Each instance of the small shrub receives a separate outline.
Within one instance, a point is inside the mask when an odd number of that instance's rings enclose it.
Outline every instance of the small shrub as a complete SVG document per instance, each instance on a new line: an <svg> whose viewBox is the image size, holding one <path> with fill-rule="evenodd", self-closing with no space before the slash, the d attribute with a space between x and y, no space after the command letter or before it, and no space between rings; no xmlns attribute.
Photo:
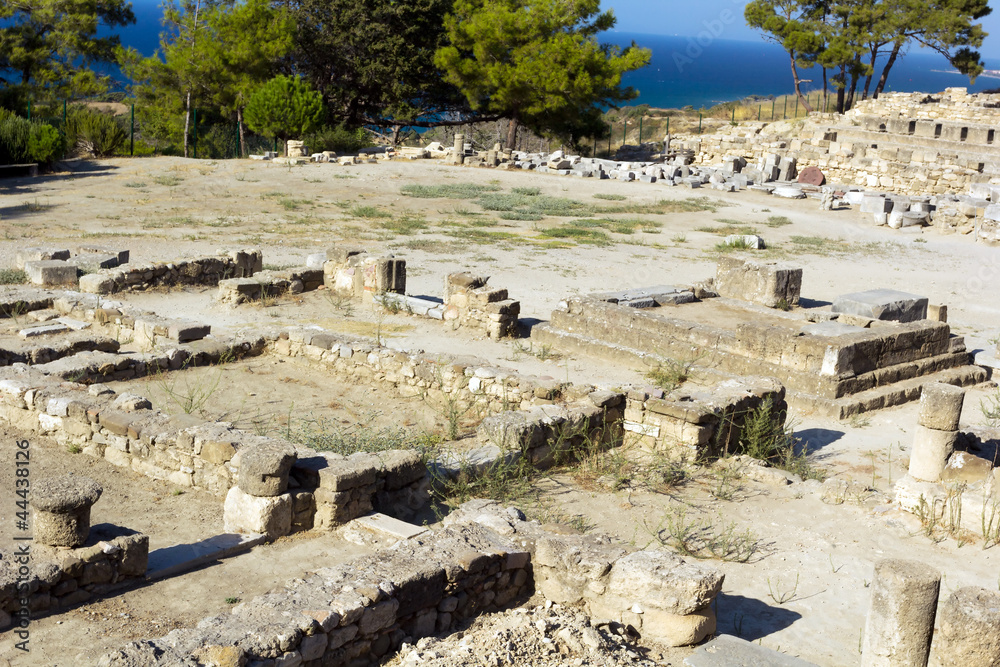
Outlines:
<svg viewBox="0 0 1000 667"><path fill-rule="evenodd" d="M129 137L123 126L112 116L87 109L76 109L67 121L67 142L78 150L100 157L110 156L118 152L125 144Z"/></svg>
<svg viewBox="0 0 1000 667"><path fill-rule="evenodd" d="M400 190L403 195L419 198L475 199L485 192L495 192L501 189L496 185L483 185L471 183L457 183L455 184L427 185L404 185Z"/></svg>
<svg viewBox="0 0 1000 667"><path fill-rule="evenodd" d="M0 269L0 285L21 284L26 283L28 279L27 275L23 270L15 269Z"/></svg>
<svg viewBox="0 0 1000 667"><path fill-rule="evenodd" d="M19 117L11 111L0 109L0 164L35 163L46 164L60 157L64 151L65 143L60 132L48 124Z"/></svg>
<svg viewBox="0 0 1000 667"><path fill-rule="evenodd" d="M362 128L352 130L343 125L334 127L326 126L304 137L305 145L313 152L332 151L342 153L355 153L362 149L373 145L370 135Z"/></svg>
<svg viewBox="0 0 1000 667"><path fill-rule="evenodd" d="M693 368L700 357L695 357L687 359L663 358L658 360L655 366L644 375L648 379L668 393L673 391L679 387L688 379Z"/></svg>

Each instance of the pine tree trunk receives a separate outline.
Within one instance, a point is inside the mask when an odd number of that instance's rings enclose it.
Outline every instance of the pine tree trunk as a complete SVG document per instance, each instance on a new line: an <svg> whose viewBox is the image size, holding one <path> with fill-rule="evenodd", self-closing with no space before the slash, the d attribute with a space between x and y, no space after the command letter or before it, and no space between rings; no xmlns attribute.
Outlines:
<svg viewBox="0 0 1000 667"><path fill-rule="evenodd" d="M184 136L183 147L184 157L188 158L188 138L190 122L191 98L190 90L187 92L185 103L185 113Z"/></svg>
<svg viewBox="0 0 1000 667"><path fill-rule="evenodd" d="M238 130L239 142L239 158L245 158L248 154L246 147L245 134L243 122L243 117L242 108L237 108L237 115Z"/></svg>
<svg viewBox="0 0 1000 667"><path fill-rule="evenodd" d="M885 65L873 95L873 99L877 99L882 92L887 81L889 72L897 58L901 48L901 44L897 42L894 46L892 51Z"/></svg>
<svg viewBox="0 0 1000 667"><path fill-rule="evenodd" d="M795 93L805 108L807 113L813 112L813 110L807 99L801 91L800 84L800 79L795 60L794 51L790 55L790 63L793 77Z"/></svg>
<svg viewBox="0 0 1000 667"><path fill-rule="evenodd" d="M508 126L508 130L506 144L507 149L511 151L516 150L516 142L518 127L518 121L516 115L510 119Z"/></svg>

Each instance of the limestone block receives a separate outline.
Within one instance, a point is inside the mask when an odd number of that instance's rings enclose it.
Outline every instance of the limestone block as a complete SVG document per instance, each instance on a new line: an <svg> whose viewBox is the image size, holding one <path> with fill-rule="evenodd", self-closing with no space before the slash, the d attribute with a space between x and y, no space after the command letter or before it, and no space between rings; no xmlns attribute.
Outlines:
<svg viewBox="0 0 1000 667"><path fill-rule="evenodd" d="M77 285L77 267L64 261L54 260L27 261L23 267L31 283L44 286Z"/></svg>
<svg viewBox="0 0 1000 667"><path fill-rule="evenodd" d="M23 270L27 262L32 261L55 260L65 260L70 258L70 251L66 249L50 247L30 247L18 250L16 256L16 267Z"/></svg>
<svg viewBox="0 0 1000 667"><path fill-rule="evenodd" d="M243 492L237 485L229 490L224 503L224 527L227 532L266 534L270 539L289 534L291 529L293 501L289 494L266 497L255 496Z"/></svg>
<svg viewBox="0 0 1000 667"><path fill-rule="evenodd" d="M887 559L876 563L869 610L865 628L861 667L926 666L931 643L941 575L936 570L918 561L895 559Z"/></svg>
<svg viewBox="0 0 1000 667"><path fill-rule="evenodd" d="M88 273L98 271L102 269L110 269L118 266L119 260L117 254L96 253L87 253L83 254L79 254L67 260L67 263L74 265L84 273Z"/></svg>
<svg viewBox="0 0 1000 667"><path fill-rule="evenodd" d="M963 483L970 485L985 484L993 471L992 463L988 460L963 451L956 451L949 458L947 464L941 474L940 478L943 483Z"/></svg>
<svg viewBox="0 0 1000 667"><path fill-rule="evenodd" d="M957 431L966 393L964 388L939 382L925 384L922 388L919 406L918 423L928 428L943 431Z"/></svg>
<svg viewBox="0 0 1000 667"><path fill-rule="evenodd" d="M240 462L238 480L239 487L246 493L263 497L277 496L284 493L288 486L288 474L297 457L295 450L290 444L274 441L246 446L240 450Z"/></svg>
<svg viewBox="0 0 1000 667"><path fill-rule="evenodd" d="M798 304L801 287L802 269L771 262L761 262L733 257L724 257L718 262L715 285L715 290L720 296L734 298L773 307L783 303L791 307Z"/></svg>
<svg viewBox="0 0 1000 667"><path fill-rule="evenodd" d="M848 294L837 297L831 309L834 313L847 313L878 320L909 322L925 319L927 314L928 298L890 289L877 289L868 291Z"/></svg>
<svg viewBox="0 0 1000 667"><path fill-rule="evenodd" d="M90 508L101 496L102 488L97 482L81 476L68 475L61 477L45 479L33 484L30 503L34 511L33 519L34 539L42 544L53 546L78 546L86 542L90 529Z"/></svg>
<svg viewBox="0 0 1000 667"><path fill-rule="evenodd" d="M706 608L720 591L724 580L724 574L707 567L691 563L664 549L637 551L613 563L608 581L608 593L630 603L683 616L689 615Z"/></svg>
<svg viewBox="0 0 1000 667"><path fill-rule="evenodd" d="M96 294L108 294L114 292L115 288L115 280L111 275L100 273L92 273L81 276L79 280L79 288L81 292Z"/></svg>
<svg viewBox="0 0 1000 667"><path fill-rule="evenodd" d="M555 602L572 604L581 601L589 584L600 580L608 574L614 562L626 555L625 549L606 540L587 536L569 536L546 534L537 541L534 561L536 569L536 587L546 598Z"/></svg>
<svg viewBox="0 0 1000 667"><path fill-rule="evenodd" d="M939 481L957 440L957 431L944 431L928 428L918 424L915 431L914 443L909 466L909 474L916 479L932 482Z"/></svg>
<svg viewBox="0 0 1000 667"><path fill-rule="evenodd" d="M977 587L965 587L956 591L941 605L937 631L934 635L931 662L932 667L992 667L1000 664L1000 593Z"/></svg>

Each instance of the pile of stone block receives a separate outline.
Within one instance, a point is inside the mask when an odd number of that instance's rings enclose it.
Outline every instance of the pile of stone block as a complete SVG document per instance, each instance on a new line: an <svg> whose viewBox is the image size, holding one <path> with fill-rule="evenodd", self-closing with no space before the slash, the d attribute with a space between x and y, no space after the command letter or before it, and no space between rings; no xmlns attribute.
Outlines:
<svg viewBox="0 0 1000 667"><path fill-rule="evenodd" d="M448 633L467 618L504 609L525 599L534 589L550 599L583 603L590 613L631 626L645 638L674 646L695 643L715 631L715 618L711 606L724 581L723 575L702 565L688 562L664 550L635 550L592 537L553 535L512 508L502 508L490 501L472 501L448 517L443 528L400 543L393 548L351 562L320 569L233 608L231 613L204 619L194 628L176 630L162 638L132 642L100 658L100 667L176 665L189 658L218 664L223 658L231 664L383 664L404 644L427 636Z"/></svg>
<svg viewBox="0 0 1000 667"><path fill-rule="evenodd" d="M76 286L79 276L97 271L116 267L129 262L129 251L112 249L89 245L79 246L73 254L67 249L47 247L38 247L22 248L17 252L16 261L17 268L24 270L32 284L44 286Z"/></svg>
<svg viewBox="0 0 1000 667"><path fill-rule="evenodd" d="M258 250L239 250L213 256L137 265L129 265L127 269L103 269L83 276L80 280L80 290L87 293L106 294L128 290L145 290L157 287L168 287L178 285L200 285L217 286L221 280L229 278L250 277L262 269L262 253Z"/></svg>
<svg viewBox="0 0 1000 667"><path fill-rule="evenodd" d="M478 276L463 272L449 274L445 280L445 290L443 319L457 321L461 326L484 330L489 338L496 340L501 338L517 336L518 330L518 320L520 312L520 302L509 298L507 289L487 286L488 277Z"/></svg>
<svg viewBox="0 0 1000 667"><path fill-rule="evenodd" d="M131 530L103 524L98 530L91 531L91 508L101 496L102 487L87 477L69 475L38 480L32 484L30 499L33 540L30 544L31 567L19 571L24 552L17 549L0 552L0 630L29 610L31 617L77 605L112 589L145 578L148 556L148 537Z"/></svg>
<svg viewBox="0 0 1000 667"><path fill-rule="evenodd" d="M317 289L324 284L324 274L322 268L298 267L289 269L257 271L252 277L224 279L219 282L217 300L222 303L230 303L236 305L248 302L258 302L268 297L276 297L288 294L296 294Z"/></svg>
<svg viewBox="0 0 1000 667"><path fill-rule="evenodd" d="M711 604L721 590L725 575L709 567L690 562L663 548L639 550L613 541L605 535L563 535L550 533L535 522L527 522L517 510L502 507L493 500L477 500L466 503L444 520L446 526L479 524L516 539L531 555L535 590L547 599L563 604L582 606L592 618L610 619L633 628L644 639L662 643L668 646L695 645L716 631L716 619Z"/></svg>
<svg viewBox="0 0 1000 667"><path fill-rule="evenodd" d="M360 299L367 303L371 303L375 296L387 293L405 294L406 280L406 261L391 256L385 257L370 256L363 248L351 246L338 246L327 252L328 260L323 264L324 282L326 288L348 297Z"/></svg>
<svg viewBox="0 0 1000 667"><path fill-rule="evenodd" d="M287 492L289 473L298 455L293 446L277 441L258 443L241 448L239 471L236 484L227 493L224 505L224 523L226 532L237 533L263 534L272 539L289 534L292 529L293 508L294 504L292 496Z"/></svg>

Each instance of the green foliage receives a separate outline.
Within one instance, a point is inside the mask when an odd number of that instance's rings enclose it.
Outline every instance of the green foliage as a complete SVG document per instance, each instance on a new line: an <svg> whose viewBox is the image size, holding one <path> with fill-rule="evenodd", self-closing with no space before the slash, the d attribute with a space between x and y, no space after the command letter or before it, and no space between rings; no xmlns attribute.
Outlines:
<svg viewBox="0 0 1000 667"><path fill-rule="evenodd" d="M463 96L443 79L433 61L434 51L446 44L444 17L452 5L452 0L299 0L291 6L297 26L295 68L321 92L332 118L353 127L368 123L382 126L411 125L418 118L468 110Z"/></svg>
<svg viewBox="0 0 1000 667"><path fill-rule="evenodd" d="M252 94L245 110L246 119L249 127L256 132L283 140L304 136L320 127L323 119L323 105L321 96L309 84L298 77L279 75L261 86Z"/></svg>
<svg viewBox="0 0 1000 667"><path fill-rule="evenodd" d="M343 125L333 127L325 126L303 137L305 143L312 152L332 151L343 153L356 153L362 148L373 146L371 136L363 128L350 129Z"/></svg>
<svg viewBox="0 0 1000 667"><path fill-rule="evenodd" d="M600 13L600 0L578 0L568 3L554 0L457 0L444 22L450 43L435 54L435 64L445 72L445 80L459 88L475 111L511 119L507 140L507 146L514 146L518 124L523 124L536 132L564 137L599 134L604 129L600 108L633 99L637 94L632 89L621 85L621 75L649 64L650 51L632 46L623 50L598 43L596 34L614 27L615 19L610 11Z"/></svg>
<svg viewBox="0 0 1000 667"><path fill-rule="evenodd" d="M692 371L700 356L694 356L686 359L663 358L656 361L655 365L645 373L645 377L668 393L680 387L684 382L688 380Z"/></svg>
<svg viewBox="0 0 1000 667"><path fill-rule="evenodd" d="M881 59L884 64L874 92L876 97L882 92L894 63L906 53L911 42L930 48L945 56L954 67L974 81L984 68L978 51L986 35L981 25L973 22L991 13L987 0L941 0L933 2L914 0L839 0L832 2L812 0L754 0L745 6L745 19L749 25L762 31L766 38L781 45L789 53L795 89L807 110L811 110L808 100L801 93L797 67L818 64L834 74L828 77L838 92L837 109L842 112L853 105L855 93L863 77L862 100L868 96L875 73L876 59Z"/></svg>
<svg viewBox="0 0 1000 667"><path fill-rule="evenodd" d="M94 111L84 108L77 108L67 120L67 141L78 150L100 157L110 156L120 151L129 139L129 134L120 122L111 115Z"/></svg>
<svg viewBox="0 0 1000 667"><path fill-rule="evenodd" d="M0 164L37 163L46 164L62 156L65 144L61 134L52 126L41 122L24 119L5 109L0 109Z"/></svg>
<svg viewBox="0 0 1000 667"><path fill-rule="evenodd" d="M137 102L137 120L143 135L165 145L162 149L169 152L176 145L182 145L187 153L191 109L211 112L238 122L242 122L242 114L252 92L276 72L280 60L291 48L295 28L286 10L272 7L267 0L248 0L238 3L233 0L173 0L164 6L163 21L159 53L146 59L134 49L118 50L117 56L123 72L132 81L131 92ZM220 130L220 142L210 142L206 152L223 151L224 144L230 140L224 130ZM242 144L241 153L247 153L247 147Z"/></svg>
<svg viewBox="0 0 1000 667"><path fill-rule="evenodd" d="M501 187L494 185L483 185L471 183L457 183L455 184L445 184L429 186L419 185L404 185L400 190L403 195L419 198L475 199L485 192L492 192L499 191Z"/></svg>
<svg viewBox="0 0 1000 667"><path fill-rule="evenodd" d="M96 64L114 62L114 50L120 41L113 29L135 23L135 18L128 0L103 0L87 2L76 0L19 0L0 3L0 81L19 79L19 93L35 102L52 101L78 95L93 95L107 90L108 77L97 74L91 67Z"/></svg>
<svg viewBox="0 0 1000 667"><path fill-rule="evenodd" d="M27 283L28 279L27 275L23 270L15 269L0 269L0 285L21 284Z"/></svg>

